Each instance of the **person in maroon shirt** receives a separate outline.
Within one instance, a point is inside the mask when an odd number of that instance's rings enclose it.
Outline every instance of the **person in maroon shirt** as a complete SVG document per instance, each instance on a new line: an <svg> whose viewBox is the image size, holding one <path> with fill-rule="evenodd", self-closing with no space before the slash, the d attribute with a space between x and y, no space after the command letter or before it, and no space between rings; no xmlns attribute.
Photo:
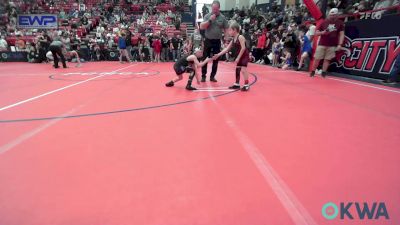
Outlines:
<svg viewBox="0 0 400 225"><path fill-rule="evenodd" d="M342 46L344 39L344 22L337 18L338 10L337 8L332 8L329 13L328 17L319 27L315 33L315 36L321 36L319 42L318 46L314 55L315 60L310 75L311 78L315 75L315 71L319 64L322 59L324 60L323 64L322 73L322 77L326 77L327 70L331 60L335 57L336 51L340 50Z"/></svg>

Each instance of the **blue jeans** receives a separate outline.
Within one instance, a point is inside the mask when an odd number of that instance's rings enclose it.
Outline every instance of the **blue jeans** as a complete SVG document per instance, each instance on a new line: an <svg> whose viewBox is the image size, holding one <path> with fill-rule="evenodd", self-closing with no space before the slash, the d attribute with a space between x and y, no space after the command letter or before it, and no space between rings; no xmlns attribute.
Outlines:
<svg viewBox="0 0 400 225"><path fill-rule="evenodd" d="M180 59L180 50L178 49L173 49L172 52L173 56L173 60L176 61L178 59Z"/></svg>
<svg viewBox="0 0 400 225"><path fill-rule="evenodd" d="M165 61L169 61L169 49L167 48L162 48L161 57L162 60Z"/></svg>

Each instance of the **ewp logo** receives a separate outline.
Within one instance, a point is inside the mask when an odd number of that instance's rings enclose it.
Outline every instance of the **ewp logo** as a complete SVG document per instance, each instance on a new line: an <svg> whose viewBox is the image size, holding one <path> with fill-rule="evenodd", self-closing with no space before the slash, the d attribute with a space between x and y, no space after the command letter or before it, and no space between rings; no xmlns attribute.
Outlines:
<svg viewBox="0 0 400 225"><path fill-rule="evenodd" d="M367 203L350 202L348 203L340 203L340 208L334 203L330 202L325 204L322 208L322 214L326 219L331 220L336 219L340 213L340 220L348 219L353 220L354 216L358 216L358 219L362 220L366 219L371 220L377 220L382 218L389 220L389 215L385 203L379 202L380 203L374 202L372 206ZM354 206L355 208L357 210L354 210Z"/></svg>
<svg viewBox="0 0 400 225"><path fill-rule="evenodd" d="M28 15L18 15L18 28L37 29L54 29L58 27L57 16L58 15L48 14L30 14Z"/></svg>

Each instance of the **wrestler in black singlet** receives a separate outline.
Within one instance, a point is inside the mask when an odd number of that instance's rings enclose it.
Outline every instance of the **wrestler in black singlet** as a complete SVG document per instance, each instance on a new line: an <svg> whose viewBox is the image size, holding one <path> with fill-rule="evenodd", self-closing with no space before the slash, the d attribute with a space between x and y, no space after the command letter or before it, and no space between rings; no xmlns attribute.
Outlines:
<svg viewBox="0 0 400 225"><path fill-rule="evenodd" d="M181 75L186 72L188 72L187 69L187 68L189 65L192 66L193 62L187 60L187 59L189 55L185 55L177 61L174 65L174 69L177 75Z"/></svg>

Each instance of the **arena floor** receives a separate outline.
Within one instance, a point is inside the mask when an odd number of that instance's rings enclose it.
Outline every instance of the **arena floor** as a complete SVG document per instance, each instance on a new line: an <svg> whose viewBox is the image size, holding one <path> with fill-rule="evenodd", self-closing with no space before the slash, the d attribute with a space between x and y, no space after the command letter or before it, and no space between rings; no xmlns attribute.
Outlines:
<svg viewBox="0 0 400 225"><path fill-rule="evenodd" d="M226 88L234 82L234 66L230 63L220 63L217 77L218 83L202 83L198 91L191 92L184 89L187 77L171 89L164 86L174 75L171 63L145 63L123 64L116 62L85 63L78 69L71 62L68 69L53 69L50 64L0 63L0 225L215 225L358 224L398 224L400 195L400 90L336 77L320 78L309 78L307 73L281 70L267 66L249 65L252 86L249 92L233 91ZM327 219L321 213L322 208L328 201L336 204L352 202L369 203L384 202L390 219L364 220L358 218L355 206L350 208L355 220Z"/></svg>

